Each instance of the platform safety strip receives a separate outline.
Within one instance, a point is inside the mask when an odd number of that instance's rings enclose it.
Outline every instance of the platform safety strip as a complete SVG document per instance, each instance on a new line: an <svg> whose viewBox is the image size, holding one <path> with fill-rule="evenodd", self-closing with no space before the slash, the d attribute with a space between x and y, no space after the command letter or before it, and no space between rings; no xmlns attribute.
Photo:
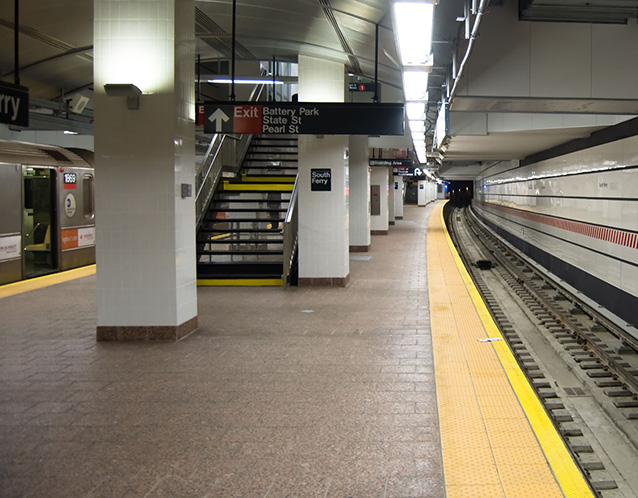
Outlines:
<svg viewBox="0 0 638 498"><path fill-rule="evenodd" d="M50 274L0 286L0 299L30 291L69 281L79 278L92 275L96 273L96 264L87 266Z"/></svg>
<svg viewBox="0 0 638 498"><path fill-rule="evenodd" d="M438 203L429 218L427 250L430 308L441 438L447 498L475 496L497 498L541 496L545 498L590 498L594 496L500 333L454 248L443 221L442 212L443 203ZM487 338L497 339L492 342L478 342Z"/></svg>

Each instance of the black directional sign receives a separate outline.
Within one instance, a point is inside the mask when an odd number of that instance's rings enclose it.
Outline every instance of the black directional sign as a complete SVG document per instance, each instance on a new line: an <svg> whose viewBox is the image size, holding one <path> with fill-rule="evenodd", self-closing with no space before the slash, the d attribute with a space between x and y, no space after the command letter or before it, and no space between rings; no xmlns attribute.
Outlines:
<svg viewBox="0 0 638 498"><path fill-rule="evenodd" d="M306 103L247 103L229 104L209 103L205 104L204 132L209 133L263 134L269 135L288 134L351 135L404 135L404 104Z"/></svg>
<svg viewBox="0 0 638 498"><path fill-rule="evenodd" d="M29 122L29 97L28 88L18 85L14 85L2 82L0 82L0 123L4 123L9 124L27 127Z"/></svg>

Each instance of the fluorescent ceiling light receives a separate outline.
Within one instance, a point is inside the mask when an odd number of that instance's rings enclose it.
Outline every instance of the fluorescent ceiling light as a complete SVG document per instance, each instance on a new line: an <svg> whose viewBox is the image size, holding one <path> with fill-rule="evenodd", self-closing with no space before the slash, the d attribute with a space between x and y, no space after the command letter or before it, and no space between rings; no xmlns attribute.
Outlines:
<svg viewBox="0 0 638 498"><path fill-rule="evenodd" d="M432 38L433 12L434 6L432 3L420 2L396 2L394 5L394 10L398 41L401 60L403 66L426 65L431 52Z"/></svg>
<svg viewBox="0 0 638 498"><path fill-rule="evenodd" d="M425 137L423 132L416 131L412 131L411 133L412 139L415 142L425 142Z"/></svg>
<svg viewBox="0 0 638 498"><path fill-rule="evenodd" d="M423 120L412 120L410 121L409 122L409 127L412 132L422 132L422 134L425 130L425 124Z"/></svg>
<svg viewBox="0 0 638 498"><path fill-rule="evenodd" d="M272 85L274 80L270 79L243 79L235 78L235 84L261 84ZM227 78L216 78L214 79L209 79L208 82L211 83L222 83L231 84L233 79ZM284 84L284 82L279 80L275 80L273 84Z"/></svg>
<svg viewBox="0 0 638 498"><path fill-rule="evenodd" d="M425 102L418 102L412 101L410 102L406 102L405 107L406 113L409 121L416 120L425 120Z"/></svg>
<svg viewBox="0 0 638 498"><path fill-rule="evenodd" d="M405 97L406 100L428 100L428 72L421 70L416 70L412 69L403 71L403 85Z"/></svg>

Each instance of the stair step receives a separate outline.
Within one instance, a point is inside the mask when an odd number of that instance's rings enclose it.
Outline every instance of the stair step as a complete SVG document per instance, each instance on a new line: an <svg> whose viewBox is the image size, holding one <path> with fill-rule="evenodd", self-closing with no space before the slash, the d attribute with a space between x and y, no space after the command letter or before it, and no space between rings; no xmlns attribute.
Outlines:
<svg viewBox="0 0 638 498"><path fill-rule="evenodd" d="M198 250L196 255L211 255L209 256L218 255L283 255L283 250L243 250L239 249L235 250L229 249L231 250Z"/></svg>
<svg viewBox="0 0 638 498"><path fill-rule="evenodd" d="M200 244L224 244L228 245L230 244L234 245L243 244L283 244L283 238L278 238L276 239L234 239L226 240L222 239L212 240L198 240L197 243Z"/></svg>
<svg viewBox="0 0 638 498"><path fill-rule="evenodd" d="M279 175L275 174L269 175L259 175L241 174L241 181L246 182L274 183L294 183L296 179L296 175Z"/></svg>
<svg viewBox="0 0 638 498"><path fill-rule="evenodd" d="M209 209L208 213L215 213L213 212L221 213L228 212L226 213L235 212L239 213L242 212L275 212L284 213L289 210L286 208L232 208ZM267 202L273 202L272 200ZM225 202L224 200L219 202Z"/></svg>
<svg viewBox="0 0 638 498"><path fill-rule="evenodd" d="M247 228L243 229L239 228L210 228L202 227L199 232L208 233L267 233L280 234L281 230L279 228L275 229L265 229Z"/></svg>
<svg viewBox="0 0 638 498"><path fill-rule="evenodd" d="M272 184L253 184L255 185L240 183L232 183L229 181L223 181L223 192L292 192L293 184L274 183Z"/></svg>
<svg viewBox="0 0 638 498"><path fill-rule="evenodd" d="M216 198L212 201L215 203L262 203L267 202L288 203L290 199L286 198L273 200L274 199L268 199L264 198L260 199L231 198ZM268 210L266 211L271 211L271 209L262 208ZM273 212L276 209L272 209ZM249 208L243 208L246 209L251 209Z"/></svg>
<svg viewBox="0 0 638 498"><path fill-rule="evenodd" d="M283 262L235 262L213 263L207 263L199 262L197 266L198 279L205 278L264 278L268 277L273 278L280 278L283 273Z"/></svg>
<svg viewBox="0 0 638 498"><path fill-rule="evenodd" d="M251 222L262 223L271 223L275 222L280 223L284 222L286 220L283 218L256 218L215 218L205 219L206 222L211 223L231 223L229 222L238 223L247 223Z"/></svg>

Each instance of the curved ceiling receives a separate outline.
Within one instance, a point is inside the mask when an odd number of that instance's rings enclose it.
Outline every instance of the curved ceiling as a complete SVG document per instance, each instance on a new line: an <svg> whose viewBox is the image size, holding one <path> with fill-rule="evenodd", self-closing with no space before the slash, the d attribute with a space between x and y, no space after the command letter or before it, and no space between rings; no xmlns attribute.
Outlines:
<svg viewBox="0 0 638 498"><path fill-rule="evenodd" d="M295 61L300 53L343 63L350 72L373 79L375 71L375 27L379 32L379 80L383 86L394 89L384 95L401 95L401 74L396 62L398 58L392 26L391 0L237 0L237 59L245 61ZM32 104L49 116L33 122L45 129L63 129L67 127L55 122L57 118L69 118L67 103L76 92L91 97L93 68L93 2L89 0L20 0L20 83L29 88ZM454 52L458 53L457 66L465 50L464 0L439 0L436 8L433 38L434 66L429 81L430 98L427 128L433 128L439 102L449 83ZM491 0L486 17L491 15L490 10L511 3L519 3L520 15L550 21L580 21L603 10L625 21L637 15L638 0ZM232 0L196 0L196 20L197 53L203 62L230 58L232 23ZM14 80L14 9L12 0L0 1L0 78L11 84ZM464 165L473 158L480 161L491 149L494 157L507 156L513 145L506 136L489 139L478 137L457 141ZM533 134L517 133L515 138L525 143L525 150L538 151L547 144L549 137L536 129ZM71 119L90 122L92 116L90 102L84 113ZM462 105L476 105L476 102L466 102ZM480 33L476 44L481 43Z"/></svg>

